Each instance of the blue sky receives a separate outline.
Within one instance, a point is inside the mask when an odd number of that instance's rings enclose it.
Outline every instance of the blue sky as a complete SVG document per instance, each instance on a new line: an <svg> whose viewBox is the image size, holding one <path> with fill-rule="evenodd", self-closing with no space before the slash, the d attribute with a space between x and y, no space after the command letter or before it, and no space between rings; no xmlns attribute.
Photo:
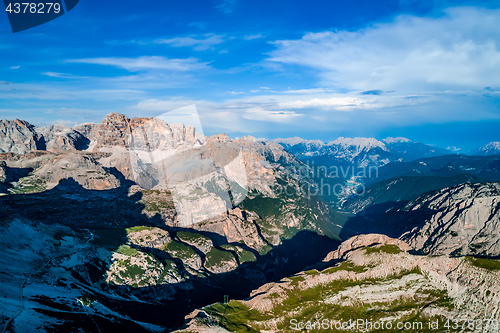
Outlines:
<svg viewBox="0 0 500 333"><path fill-rule="evenodd" d="M280 1L207 0L203 1L146 1L136 2L82 0L72 11L53 21L26 31L12 34L6 14L0 15L0 118L24 119L38 126L60 123L70 126L82 122L99 122L108 112L120 112L130 116L153 116L192 104L196 105L206 135L224 132L233 137L248 135L270 138L298 136L329 141L341 136L368 136L380 139L390 136L401 136L445 147L456 146L466 151L491 141L500 141L500 1Z"/></svg>

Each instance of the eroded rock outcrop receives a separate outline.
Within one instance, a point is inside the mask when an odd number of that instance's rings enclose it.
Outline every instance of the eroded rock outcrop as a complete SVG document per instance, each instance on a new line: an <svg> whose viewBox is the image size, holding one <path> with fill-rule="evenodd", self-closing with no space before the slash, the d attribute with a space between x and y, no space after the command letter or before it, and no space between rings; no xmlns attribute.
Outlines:
<svg viewBox="0 0 500 333"><path fill-rule="evenodd" d="M37 144L39 140L39 135L37 134L35 126L32 125L25 121L17 119L11 121L3 119L0 123L0 152L10 152L23 154L29 151L37 150L38 148Z"/></svg>
<svg viewBox="0 0 500 333"><path fill-rule="evenodd" d="M58 148L68 150L85 150L88 146L91 141L82 134L75 130L66 126L58 124L60 125L52 125L47 127L39 128L35 129L39 137L38 150L49 150Z"/></svg>
<svg viewBox="0 0 500 333"><path fill-rule="evenodd" d="M380 234L368 234L364 235L360 235L352 237L342 243L337 250L331 252L325 257L324 262L328 262L334 260L345 259L350 252L363 247L367 247L377 245L394 245L403 251L409 251L411 248L404 242L400 240L388 237L388 236Z"/></svg>
<svg viewBox="0 0 500 333"><path fill-rule="evenodd" d="M73 190L77 190L80 186L85 189L102 190L116 188L120 186L119 180L113 175L109 173L91 156L78 153L74 153L66 155L58 155L35 172L38 177L46 183L47 190L58 185L67 189ZM71 181L61 181L71 179L75 184L73 185Z"/></svg>
<svg viewBox="0 0 500 333"><path fill-rule="evenodd" d="M464 184L432 193L426 194L411 202L399 210L395 218L389 223L394 224L405 222L412 229L401 236L401 239L408 243L415 250L425 254L478 255L495 257L500 255L500 235L498 231L500 227L500 183L489 183L487 184Z"/></svg>

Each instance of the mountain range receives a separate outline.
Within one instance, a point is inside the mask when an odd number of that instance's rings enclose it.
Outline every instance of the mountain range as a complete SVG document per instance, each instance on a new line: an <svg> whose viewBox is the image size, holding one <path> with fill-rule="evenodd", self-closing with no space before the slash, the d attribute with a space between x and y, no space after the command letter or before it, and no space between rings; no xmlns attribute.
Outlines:
<svg viewBox="0 0 500 333"><path fill-rule="evenodd" d="M375 166L379 167L391 162L402 161L409 161L421 158L455 154L451 151L418 142L414 142L402 137L394 138L390 137L380 141L373 138L347 138L341 137L327 143L317 140L306 140L296 137L287 139L274 139L269 141L281 144L286 149L294 154L300 159L304 161L308 160L332 164L336 163L339 164L351 163L361 167Z"/></svg>
<svg viewBox="0 0 500 333"><path fill-rule="evenodd" d="M284 148L291 152L303 161L312 160L327 162L330 164L350 162L362 167L375 166L379 167L391 162L401 162L446 155L457 155L457 150L445 149L400 137L395 138L389 137L380 141L374 138L365 138L361 137L353 138L348 138L340 137L333 141L326 143L320 140L306 140L299 137L292 137L294 138L274 139L268 141L281 144ZM477 156L500 155L500 142L491 142L487 144L469 152L468 155Z"/></svg>
<svg viewBox="0 0 500 333"><path fill-rule="evenodd" d="M401 138L388 138L381 141L370 138L340 138L327 144L298 138L261 141L249 136L233 140L223 133L209 137L199 134L192 125L168 124L158 118L130 118L114 112L97 124L87 123L70 128L62 125L38 128L22 120L0 122L0 241L3 251L0 261L0 322L4 331L105 331L158 332L176 329L187 331L285 332L291 320L313 320L318 312L340 321L351 315L388 321L453 320L469 312L472 319L481 319L487 313L499 321L498 262L492 258L500 257L498 229L500 214L500 156L495 155L493 143L471 157ZM359 169L376 167L376 175L332 175L330 166ZM322 189L340 182L349 190L342 193L322 193ZM324 173L315 172L318 164L328 167ZM232 300L222 304L225 295Z"/></svg>
<svg viewBox="0 0 500 333"><path fill-rule="evenodd" d="M168 124L156 118L131 118L115 113L108 115L100 124L84 124L72 128L53 126L40 129L20 120L2 122L0 146L6 151L0 153L0 199L1 221L0 243L5 251L0 261L2 298L0 321L5 328L21 332L29 331L36 327L47 330L70 331L82 327L87 331L159 331L180 326L185 316L196 307L216 301L222 292L241 297L263 283L289 275L319 259L338 243L340 226L346 218L345 214L336 212L314 195L301 196L301 189L312 181L295 171L304 164L277 144L264 144L251 137L232 140L225 134L203 137L191 126ZM83 321L78 313L90 313ZM158 315L166 310L171 316Z"/></svg>

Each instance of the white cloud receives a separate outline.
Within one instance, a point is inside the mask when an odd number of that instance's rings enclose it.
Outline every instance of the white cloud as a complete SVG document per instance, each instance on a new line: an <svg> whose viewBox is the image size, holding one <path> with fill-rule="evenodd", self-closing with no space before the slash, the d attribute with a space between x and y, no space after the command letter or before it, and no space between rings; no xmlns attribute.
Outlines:
<svg viewBox="0 0 500 333"><path fill-rule="evenodd" d="M261 107L252 107L247 109L243 114L243 118L248 120L263 121L267 122L284 123L289 122L295 119L295 118L303 116L303 114L298 114L293 111L273 111L265 110Z"/></svg>
<svg viewBox="0 0 500 333"><path fill-rule="evenodd" d="M179 37L168 39L160 39L155 41L155 43L160 44L165 44L169 45L173 47L193 47L194 50L199 51L210 49L215 45L222 44L225 40L223 35L207 34L203 38L199 38L199 39L191 37Z"/></svg>
<svg viewBox="0 0 500 333"><path fill-rule="evenodd" d="M264 38L266 36L264 36L260 33L252 35L247 35L243 37L246 40L252 40Z"/></svg>
<svg viewBox="0 0 500 333"><path fill-rule="evenodd" d="M89 77L81 76L76 76L72 74L66 73L48 72L42 72L41 74L46 76L58 78L73 79L78 79L87 78Z"/></svg>
<svg viewBox="0 0 500 333"><path fill-rule="evenodd" d="M279 108L290 108L294 109L311 108L319 108L334 109L343 111L347 111L351 109L358 108L362 107L367 101L360 99L362 98L348 97L333 97L331 98L321 98L301 99L290 101L283 102L279 103ZM373 104L370 104L370 108L374 106Z"/></svg>
<svg viewBox="0 0 500 333"><path fill-rule="evenodd" d="M18 69L22 66L17 65L19 66L11 66L10 69L16 70L14 69Z"/></svg>
<svg viewBox="0 0 500 333"><path fill-rule="evenodd" d="M129 71L154 70L159 70L157 69L183 72L198 70L208 68L208 63L204 63L195 58L179 59L172 59L160 56L143 56L136 58L121 58L117 57L74 59L69 59L65 62L105 65L117 67L125 69Z"/></svg>
<svg viewBox="0 0 500 333"><path fill-rule="evenodd" d="M380 24L356 31L331 31L307 34L298 40L284 40L274 42L277 47L271 54L270 61L281 64L298 65L318 70L322 84L356 90L368 90L375 89L405 91L433 91L447 89L478 89L488 86L500 86L500 10L477 9L470 7L448 9L445 14L436 18L424 18L409 16L400 16L392 22Z"/></svg>
<svg viewBox="0 0 500 333"><path fill-rule="evenodd" d="M79 100L83 99L101 101L120 100L118 101L136 100L144 95L144 91L136 89L102 88L88 89L88 85L84 88L80 86L70 86L66 83L41 82L39 83L7 83L3 85L0 84L0 99L7 99L12 101L16 100L21 101L28 99L32 99L42 101L73 100ZM46 107L46 102L41 102L42 107Z"/></svg>

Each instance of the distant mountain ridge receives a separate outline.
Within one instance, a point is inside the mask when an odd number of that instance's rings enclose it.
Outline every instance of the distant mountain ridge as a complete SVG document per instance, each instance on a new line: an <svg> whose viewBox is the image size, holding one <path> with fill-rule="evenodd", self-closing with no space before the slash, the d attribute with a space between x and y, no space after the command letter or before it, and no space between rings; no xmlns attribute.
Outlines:
<svg viewBox="0 0 500 333"><path fill-rule="evenodd" d="M473 175L488 181L500 181L500 156L477 156L455 155L447 155L420 159L407 162L395 163L391 163L379 168L375 178L366 179L367 184L371 184L396 177L409 176L424 176L449 177L461 174L468 174Z"/></svg>
<svg viewBox="0 0 500 333"><path fill-rule="evenodd" d="M470 152L469 155L485 156L492 155L500 155L500 142L491 142L487 144L482 146L477 149Z"/></svg>
<svg viewBox="0 0 500 333"><path fill-rule="evenodd" d="M325 143L319 140L307 140L297 137L292 138L268 140L271 142L278 143L302 160L313 160L327 164L350 163L360 167L364 167L375 166L379 167L387 164L391 162L402 161L409 161L421 158L453 154L451 150L436 147L422 143L412 141L406 138L400 137L395 138L389 137L380 141L374 138L366 138L362 137L350 138L339 137L335 140Z"/></svg>

